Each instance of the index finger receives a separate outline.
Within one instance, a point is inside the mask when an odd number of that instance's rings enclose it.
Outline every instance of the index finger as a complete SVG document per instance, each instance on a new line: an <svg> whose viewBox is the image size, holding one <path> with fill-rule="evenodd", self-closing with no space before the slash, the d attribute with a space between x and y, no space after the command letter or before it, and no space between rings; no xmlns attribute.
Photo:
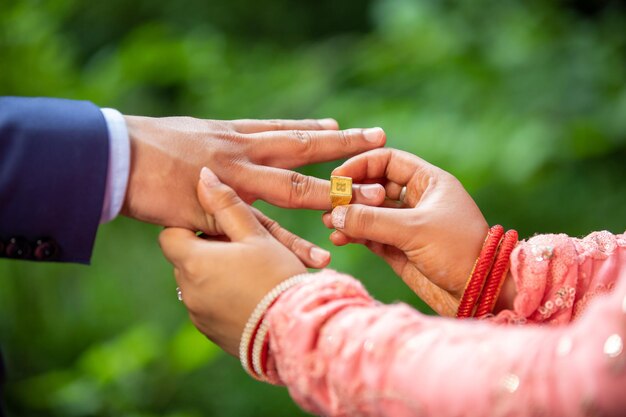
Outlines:
<svg viewBox="0 0 626 417"><path fill-rule="evenodd" d="M205 243L207 243L203 240L198 238L194 232L187 229L172 227L170 227L163 230L159 235L159 244L167 260L174 265L178 265L182 262Z"/></svg>
<svg viewBox="0 0 626 417"><path fill-rule="evenodd" d="M363 153L350 159L340 166L333 170L333 175L345 176L352 177L354 181L364 181L370 179L378 179L383 178L394 182L401 185L406 185L417 174L422 173L431 175L438 170L435 166L414 155L407 152L389 148L382 148Z"/></svg>

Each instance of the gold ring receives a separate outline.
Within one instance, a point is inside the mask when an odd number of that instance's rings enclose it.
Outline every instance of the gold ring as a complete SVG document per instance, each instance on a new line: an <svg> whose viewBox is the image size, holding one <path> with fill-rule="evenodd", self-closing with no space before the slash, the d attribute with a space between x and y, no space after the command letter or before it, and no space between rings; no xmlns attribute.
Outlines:
<svg viewBox="0 0 626 417"><path fill-rule="evenodd" d="M336 206L349 204L352 198L352 178L348 177L336 176L331 176L331 182L330 197L331 203L333 210Z"/></svg>

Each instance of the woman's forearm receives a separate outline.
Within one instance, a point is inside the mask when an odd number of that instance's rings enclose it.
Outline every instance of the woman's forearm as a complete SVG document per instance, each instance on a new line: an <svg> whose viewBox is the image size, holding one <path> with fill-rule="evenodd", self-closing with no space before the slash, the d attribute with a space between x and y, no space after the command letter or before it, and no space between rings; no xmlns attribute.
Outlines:
<svg viewBox="0 0 626 417"><path fill-rule="evenodd" d="M550 415L581 415L593 409L610 416L626 408L626 370L622 345L626 328L624 300L626 293L626 270L622 267L620 287L613 294L592 305L583 318L570 326L503 326L484 321L460 321L422 315L405 305L383 306L370 298L360 284L352 278L327 271L319 274L312 282L286 292L269 311L271 360L275 370L275 381L286 384L294 399L307 410L324 415L412 416L417 415L455 416L466 415L535 415L540 412Z"/></svg>

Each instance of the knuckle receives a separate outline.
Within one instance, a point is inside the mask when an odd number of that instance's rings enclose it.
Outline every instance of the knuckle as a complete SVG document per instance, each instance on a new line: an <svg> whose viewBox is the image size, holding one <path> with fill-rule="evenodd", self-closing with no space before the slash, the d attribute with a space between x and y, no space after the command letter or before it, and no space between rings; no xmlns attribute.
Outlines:
<svg viewBox="0 0 626 417"><path fill-rule="evenodd" d="M283 121L278 119L270 119L272 120L268 120L268 124L270 125L272 130L280 130L284 129L284 125L285 126Z"/></svg>
<svg viewBox="0 0 626 417"><path fill-rule="evenodd" d="M272 219L265 217L261 220L261 223L270 233L271 234L275 236L279 235L282 229L282 228L278 222Z"/></svg>
<svg viewBox="0 0 626 417"><path fill-rule="evenodd" d="M302 238L296 235L290 234L290 240L286 245L292 252L296 254L300 257L307 257L311 249L314 245Z"/></svg>
<svg viewBox="0 0 626 417"><path fill-rule="evenodd" d="M350 146L352 142L353 144L355 133L354 129L345 129L347 130L342 130L338 132L340 141L343 146Z"/></svg>
<svg viewBox="0 0 626 417"><path fill-rule="evenodd" d="M221 129L216 131L218 141L224 143L242 143L246 141L246 137L245 134L241 133L237 130L235 126L225 126Z"/></svg>
<svg viewBox="0 0 626 417"><path fill-rule="evenodd" d="M203 119L205 131L215 132L219 134L219 133L232 132L236 132L239 122L244 122L241 120L226 121L209 119Z"/></svg>
<svg viewBox="0 0 626 417"><path fill-rule="evenodd" d="M280 241L282 244L293 252L297 252L303 248L302 241L299 237L289 232L285 231L281 237Z"/></svg>
<svg viewBox="0 0 626 417"><path fill-rule="evenodd" d="M228 143L242 144L247 142L245 135L237 131L228 129L230 130L224 130L219 133L219 136L222 141Z"/></svg>
<svg viewBox="0 0 626 417"><path fill-rule="evenodd" d="M219 127L221 132L238 132L247 130L248 126L250 126L254 121L250 119L234 119L236 120L224 121L212 121L215 126Z"/></svg>
<svg viewBox="0 0 626 417"><path fill-rule="evenodd" d="M313 138L310 132L303 130L293 130L292 133L293 138L295 138L300 146L300 152L309 153L314 151L314 143Z"/></svg>
<svg viewBox="0 0 626 417"><path fill-rule="evenodd" d="M353 230L364 231L368 230L371 225L376 223L376 213L366 210L363 207L353 206L348 210L350 211L346 215L347 219L346 224L346 228Z"/></svg>
<svg viewBox="0 0 626 417"><path fill-rule="evenodd" d="M223 234L223 231L221 227L217 222L213 215L204 215L204 231L210 236Z"/></svg>
<svg viewBox="0 0 626 417"><path fill-rule="evenodd" d="M243 143L232 149L225 149L215 153L213 159L215 167L215 172L218 173L218 177L224 176L223 177L232 181L236 181L239 177L238 173L248 172L249 168L247 156L253 148L253 144L249 143Z"/></svg>
<svg viewBox="0 0 626 417"><path fill-rule="evenodd" d="M297 207L302 204L305 199L307 195L311 190L312 186L312 182L310 178L297 172L293 172L289 175L288 179L290 183L289 186L289 191L288 202L291 207Z"/></svg>

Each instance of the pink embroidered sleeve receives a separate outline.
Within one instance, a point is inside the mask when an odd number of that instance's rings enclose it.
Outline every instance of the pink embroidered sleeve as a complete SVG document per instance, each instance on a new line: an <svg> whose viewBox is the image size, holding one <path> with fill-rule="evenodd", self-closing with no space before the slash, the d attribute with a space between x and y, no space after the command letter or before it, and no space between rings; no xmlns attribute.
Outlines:
<svg viewBox="0 0 626 417"><path fill-rule="evenodd" d="M601 287L603 280L616 283L614 292L595 298L575 322L562 326L503 326L487 321L459 320L425 316L405 305L381 305L371 298L359 282L350 277L330 271L319 272L313 281L287 290L267 312L270 325L270 365L273 382L285 384L296 402L312 413L331 416L457 416L468 415L545 416L622 415L626 412L626 359L623 342L626 337L626 260L623 241L615 240L614 250L589 251L584 239L573 241L572 254L579 274L589 274L587 279L570 280L570 272L559 274L563 277L549 293L539 293L536 282L526 283L516 275L520 297L529 297L522 302L515 301L515 314L531 318L545 302L558 293L558 286L574 284L576 294L571 307L555 310L549 317L562 317L588 294ZM528 245L514 253L515 274L525 274L527 268L539 268L539 253L529 265L525 258L534 250ZM533 277L556 269L561 246L553 244L552 257L543 271L532 269ZM528 241L529 245L543 242L539 236ZM541 257L549 258L547 250Z"/></svg>
<svg viewBox="0 0 626 417"><path fill-rule="evenodd" d="M514 310L501 311L493 321L499 322L522 323L526 322L560 324L567 323L579 316L592 298L612 290L619 270L626 261L626 235L614 235L605 231L592 233L583 239L571 238L565 235L540 235L519 243L511 256L511 271L517 290L517 295L514 301Z"/></svg>

